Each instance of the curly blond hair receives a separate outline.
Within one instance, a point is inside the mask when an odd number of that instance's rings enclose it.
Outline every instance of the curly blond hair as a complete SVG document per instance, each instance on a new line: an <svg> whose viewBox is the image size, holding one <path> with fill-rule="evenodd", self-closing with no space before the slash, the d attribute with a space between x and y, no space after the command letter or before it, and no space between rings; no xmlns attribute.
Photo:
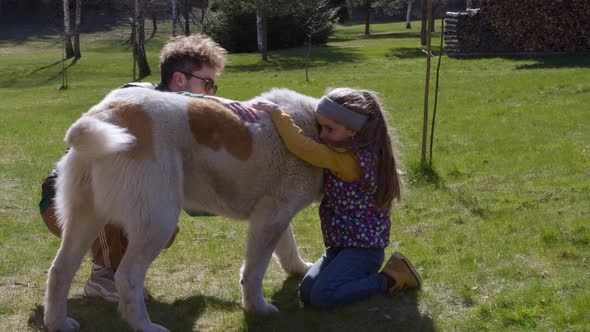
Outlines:
<svg viewBox="0 0 590 332"><path fill-rule="evenodd" d="M167 83L171 79L174 72L179 71L190 72L194 70L198 70L205 66L212 68L218 73L222 71L225 66L227 51L211 38L202 34L195 34L190 36L181 36L173 37L165 44L160 53L160 61L161 77L162 81Z"/></svg>

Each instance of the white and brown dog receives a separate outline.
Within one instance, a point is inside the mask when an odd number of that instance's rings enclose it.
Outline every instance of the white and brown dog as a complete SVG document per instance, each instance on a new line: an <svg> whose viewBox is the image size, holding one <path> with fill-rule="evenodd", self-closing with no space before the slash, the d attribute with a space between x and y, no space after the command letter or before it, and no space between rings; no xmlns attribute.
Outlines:
<svg viewBox="0 0 590 332"><path fill-rule="evenodd" d="M115 276L116 285L120 296L119 311L135 331L168 331L163 327L151 322L144 303L143 286L147 269L164 247L175 229L181 209L206 211L236 219L250 220L246 243L246 252L241 274L243 293L242 303L246 311L265 313L278 311L275 307L264 300L262 289L263 278L273 251L284 270L290 274L304 274L311 265L300 259L289 222L296 213L321 196L322 171L307 164L289 153L282 143L270 119L266 115L257 123L243 123L237 116L214 101L189 97L142 88L126 88L112 91L105 99L85 113L68 130L65 140L71 149L58 163L56 210L63 232L62 242L48 274L44 321L49 330L78 330L80 324L66 315L67 298L72 280L85 254L101 228L107 221L123 227L130 243ZM307 135L317 136L317 126L313 113L318 100L286 89L274 89L260 97L274 102L290 114Z"/></svg>

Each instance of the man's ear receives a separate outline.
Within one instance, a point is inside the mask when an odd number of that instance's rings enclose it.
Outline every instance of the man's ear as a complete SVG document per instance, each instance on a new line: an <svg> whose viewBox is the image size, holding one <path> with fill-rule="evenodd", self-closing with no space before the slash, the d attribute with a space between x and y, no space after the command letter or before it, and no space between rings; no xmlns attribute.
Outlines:
<svg viewBox="0 0 590 332"><path fill-rule="evenodd" d="M180 72L177 71L173 73L170 83L173 87L178 88L182 87L184 85L186 78L184 74Z"/></svg>

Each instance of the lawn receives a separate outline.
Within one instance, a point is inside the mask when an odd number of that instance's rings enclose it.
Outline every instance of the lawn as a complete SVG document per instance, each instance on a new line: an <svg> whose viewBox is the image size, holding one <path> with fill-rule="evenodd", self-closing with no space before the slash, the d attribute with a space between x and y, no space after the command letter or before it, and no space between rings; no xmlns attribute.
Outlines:
<svg viewBox="0 0 590 332"><path fill-rule="evenodd" d="M392 209L392 244L385 253L400 251L409 257L424 277L423 291L402 293L393 298L381 296L328 311L304 308L297 298L297 278L287 278L276 262L271 262L264 283L265 297L282 311L278 315L262 316L245 315L240 304L239 272L243 255L246 225L220 217L180 217L180 233L174 245L162 253L148 272L146 285L155 298L146 304L153 320L175 331L268 331L525 330L590 331L590 98L590 57L571 55L532 58L498 57L459 60L443 57L433 159L434 176L426 178L419 170L425 64L419 43L419 21L408 31L403 24L374 24L371 37L363 37L363 25L341 26L326 46L313 48L309 82L305 82L304 48L270 52L269 62L262 62L258 54L230 54L228 67L219 79L219 96L247 100L273 87L286 87L319 98L328 87L347 86L370 89L379 93L395 128L405 176L404 200ZM46 274L60 242L47 231L38 214L40 183L66 149L63 138L66 129L83 112L100 100L108 91L131 80L131 58L123 28L82 36L82 59L68 69L68 90L59 90L61 65L39 69L60 59L61 49L55 38L34 38L24 41L0 40L0 259L0 331L42 330L42 305ZM83 331L128 331L128 326L116 315L116 305L82 297L82 289L91 269L87 256L74 281L68 303L69 315L80 321ZM316 206L312 206L298 214L292 223L303 259L314 261L324 252ZM147 49L153 74L144 81L158 82L157 52L166 38L166 30L148 42Z"/></svg>

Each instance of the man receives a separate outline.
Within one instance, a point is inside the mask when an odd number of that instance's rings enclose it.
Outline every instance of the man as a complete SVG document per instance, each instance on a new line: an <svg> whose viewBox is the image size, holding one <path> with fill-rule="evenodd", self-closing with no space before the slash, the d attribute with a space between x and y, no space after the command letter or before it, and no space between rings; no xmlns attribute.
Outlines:
<svg viewBox="0 0 590 332"><path fill-rule="evenodd" d="M161 81L155 87L148 83L133 83L127 84L122 87L139 86L164 91L180 93L194 97L211 98L230 109L244 120L251 121L258 119L254 111L238 103L221 98L213 97L217 90L215 79L225 66L227 51L209 37L198 34L186 37L182 36L170 39L163 47L160 54ZM84 288L84 295L92 297L98 297L110 302L119 302L119 297L114 282L114 273L119 265L127 247L127 239L121 228L108 224L99 231L99 235L92 245L91 250L93 263L91 275ZM39 205L42 217L50 231L57 236L61 238L61 231L57 223L53 202L53 198L55 194L54 183L58 175L54 169L42 184L42 199ZM173 242L178 231L178 227L167 245L168 248Z"/></svg>

